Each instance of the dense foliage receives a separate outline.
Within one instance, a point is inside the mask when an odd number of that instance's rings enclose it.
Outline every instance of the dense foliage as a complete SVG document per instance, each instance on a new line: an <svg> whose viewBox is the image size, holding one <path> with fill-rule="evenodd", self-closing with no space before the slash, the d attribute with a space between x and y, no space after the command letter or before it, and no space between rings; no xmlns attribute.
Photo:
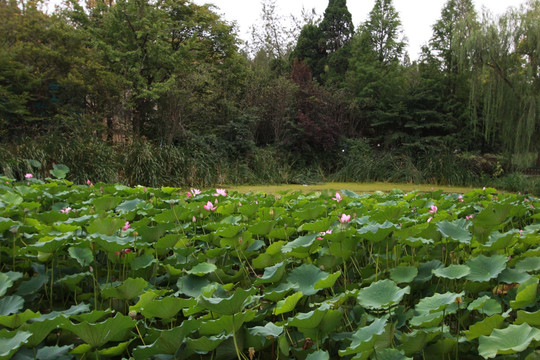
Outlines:
<svg viewBox="0 0 540 360"><path fill-rule="evenodd" d="M519 8L511 8L499 17L477 14L471 0L448 0L419 59L411 63L406 52L406 38L392 0L377 0L365 23L354 26L345 0L330 0L322 17L307 13L290 28L284 25L273 0L264 0L260 29L253 28L253 41L243 48L233 26L221 19L211 6L198 6L187 0L154 2L146 0L97 1L68 1L51 14L42 11L44 3L32 0L0 0L0 173L20 178L27 171L37 171L30 160L38 160L45 175L55 163L63 162L71 168L70 179L82 183L87 179L149 185L188 185L215 182L303 182L325 180L355 174L347 180L361 180L364 176L355 169L358 160L375 162L383 157L381 172L389 173L404 164L410 164L408 181L449 182L449 173L429 172L434 163L444 162L451 169L464 169L451 183L468 184L474 179L495 178L521 168L530 168L539 160L540 100L539 44L540 2L531 0ZM272 171L265 171L264 163L270 161ZM473 166L460 166L472 158ZM189 170L179 175L179 167Z"/></svg>
<svg viewBox="0 0 540 360"><path fill-rule="evenodd" d="M490 187L462 194L395 192L360 195L350 191L269 195L235 193L220 189L201 191L194 189L129 187L102 183L76 186L65 180L37 180L29 173L23 183L2 176L0 188L0 359L92 359L96 358L173 359L485 359L536 359L540 354L540 300L538 290L540 271L540 198L501 193ZM50 175L63 179L69 169L56 164Z"/></svg>

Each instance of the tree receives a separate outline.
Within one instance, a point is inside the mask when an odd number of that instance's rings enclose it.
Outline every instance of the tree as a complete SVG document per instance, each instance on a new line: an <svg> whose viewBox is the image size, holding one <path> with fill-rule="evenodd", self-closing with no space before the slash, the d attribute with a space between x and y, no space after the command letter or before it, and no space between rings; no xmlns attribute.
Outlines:
<svg viewBox="0 0 540 360"><path fill-rule="evenodd" d="M354 34L354 27L352 21L352 16L348 10L346 3L346 0L329 0L329 3L324 13L323 19L319 27L321 34L323 43L321 47L328 53L336 52L346 44L347 44Z"/></svg>
<svg viewBox="0 0 540 360"><path fill-rule="evenodd" d="M540 128L540 1L532 0L518 9L511 8L496 20L486 13L480 28L472 34L467 43L467 49L472 58L474 74L471 95L474 108L473 119L476 129L480 130L486 142L492 146L499 146L508 156L533 151L538 152L538 164L540 164Z"/></svg>
<svg viewBox="0 0 540 360"><path fill-rule="evenodd" d="M351 56L346 77L346 87L353 94L355 105L362 114L363 122L370 126L376 141L391 146L398 145L402 142L403 132L402 134L403 120L400 114L403 110L403 105L401 101L401 91L404 85L400 62L405 44L400 37L401 32L399 17L392 4L392 0L377 0L367 20L353 39L351 47Z"/></svg>

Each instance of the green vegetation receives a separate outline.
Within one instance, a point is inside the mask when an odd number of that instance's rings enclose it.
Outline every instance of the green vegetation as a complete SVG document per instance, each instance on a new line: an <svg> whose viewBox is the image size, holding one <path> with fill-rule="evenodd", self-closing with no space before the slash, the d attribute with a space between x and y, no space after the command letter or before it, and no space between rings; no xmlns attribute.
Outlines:
<svg viewBox="0 0 540 360"><path fill-rule="evenodd" d="M0 173L19 180L29 171L44 179L55 163L65 163L71 170L67 179L80 184L90 181L152 186L211 186L217 184L314 183L333 181L367 182L372 181L474 186L494 185L499 188L540 194L539 178L519 175L539 167L540 110L539 44L540 2L532 0L497 17L490 14L479 16L470 0L448 0L433 27L432 37L417 60L410 62L399 16L391 0L377 0L364 23L355 26L345 0L331 0L322 16L306 13L291 26L283 22L271 0L264 0L260 27L253 30L254 39L243 48L233 28L209 6L198 6L186 0L153 2L147 0L95 1L69 1L50 15L41 11L41 1L0 0L0 159Z"/></svg>
<svg viewBox="0 0 540 360"><path fill-rule="evenodd" d="M69 168L57 164L45 182L27 174L23 183L2 176L0 189L0 358L4 359L121 359L427 359L534 359L540 355L540 295L538 291L540 272L540 198L502 193L492 188L471 189L461 194L432 190L425 192L394 190L388 193L362 194L348 190L307 192L245 193L220 189L210 190L132 187L104 183L75 185L65 179Z"/></svg>

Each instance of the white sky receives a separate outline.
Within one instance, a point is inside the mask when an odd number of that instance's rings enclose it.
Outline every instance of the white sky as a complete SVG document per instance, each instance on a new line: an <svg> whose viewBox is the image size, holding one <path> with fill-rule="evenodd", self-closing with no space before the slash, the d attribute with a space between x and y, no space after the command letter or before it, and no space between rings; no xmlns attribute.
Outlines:
<svg viewBox="0 0 540 360"><path fill-rule="evenodd" d="M441 10L447 0L394 0L393 4L399 14L403 29L409 45L408 50L411 60L417 59L422 45L426 44L432 36L431 26L440 18ZM239 34L242 39L248 41L252 38L249 33L250 27L260 21L261 5L260 0L192 0L199 5L210 3L217 7L216 12L224 17L229 22L236 21L239 29ZM307 10L314 8L317 14L322 16L328 4L328 0L275 0L279 13L286 17L291 14L299 18L303 7ZM352 16L355 28L366 20L376 0L348 0L347 6ZM481 14L483 6L496 16L505 12L508 7L526 3L526 0L473 0L478 13Z"/></svg>

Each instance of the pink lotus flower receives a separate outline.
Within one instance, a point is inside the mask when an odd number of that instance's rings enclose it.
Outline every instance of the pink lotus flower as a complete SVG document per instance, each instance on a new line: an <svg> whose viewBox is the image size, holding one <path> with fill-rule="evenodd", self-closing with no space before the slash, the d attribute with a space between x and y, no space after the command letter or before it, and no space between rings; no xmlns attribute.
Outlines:
<svg viewBox="0 0 540 360"><path fill-rule="evenodd" d="M192 222L196 222L196 218L194 215L192 218Z"/></svg>
<svg viewBox="0 0 540 360"><path fill-rule="evenodd" d="M89 186L93 186L93 184L88 178L86 184Z"/></svg>
<svg viewBox="0 0 540 360"><path fill-rule="evenodd" d="M431 205L429 212L429 213L433 214L437 212L438 209L437 206L433 205Z"/></svg>
<svg viewBox="0 0 540 360"><path fill-rule="evenodd" d="M186 195L188 198L191 198L192 196L191 192L188 191Z"/></svg>
<svg viewBox="0 0 540 360"><path fill-rule="evenodd" d="M433 218L434 217L429 217L427 221L429 223Z"/></svg>
<svg viewBox="0 0 540 360"><path fill-rule="evenodd" d="M459 202L463 202L464 201L463 197L464 196L460 194L458 197Z"/></svg>
<svg viewBox="0 0 540 360"><path fill-rule="evenodd" d="M197 195L201 194L201 190L194 188L190 189L190 190L193 196L197 196Z"/></svg>
<svg viewBox="0 0 540 360"><path fill-rule="evenodd" d="M127 231L130 227L130 225L129 221L125 221L127 222L125 224L122 228L123 231Z"/></svg>
<svg viewBox="0 0 540 360"><path fill-rule="evenodd" d="M336 192L335 195L335 197L331 198L334 200L339 203L340 202L341 202L343 198L342 197L339 193L340 192Z"/></svg>
<svg viewBox="0 0 540 360"><path fill-rule="evenodd" d="M347 215L343 213L341 216L342 217L338 220L342 223L346 223L350 222L351 216L352 215Z"/></svg>
<svg viewBox="0 0 540 360"><path fill-rule="evenodd" d="M465 218L467 219L465 220L471 220L475 217L473 216L475 215L471 214L469 216L468 214Z"/></svg>
<svg viewBox="0 0 540 360"><path fill-rule="evenodd" d="M217 192L212 195L216 196L220 196L218 195L225 196L226 198L227 194L225 189L223 189L217 188L216 191Z"/></svg>
<svg viewBox="0 0 540 360"><path fill-rule="evenodd" d="M30 179L33 178L33 174L29 173L26 173L25 176L26 179Z"/></svg>
<svg viewBox="0 0 540 360"><path fill-rule="evenodd" d="M215 211L217 208L217 206L213 206L212 202L208 201L207 204L204 205L203 208L208 211Z"/></svg>
<svg viewBox="0 0 540 360"><path fill-rule="evenodd" d="M334 230L330 229L329 230L321 232L320 234L323 236L327 234L332 234L333 231Z"/></svg>
<svg viewBox="0 0 540 360"><path fill-rule="evenodd" d="M65 213L65 214L69 213L72 209L71 207L67 207L60 210L61 213Z"/></svg>

